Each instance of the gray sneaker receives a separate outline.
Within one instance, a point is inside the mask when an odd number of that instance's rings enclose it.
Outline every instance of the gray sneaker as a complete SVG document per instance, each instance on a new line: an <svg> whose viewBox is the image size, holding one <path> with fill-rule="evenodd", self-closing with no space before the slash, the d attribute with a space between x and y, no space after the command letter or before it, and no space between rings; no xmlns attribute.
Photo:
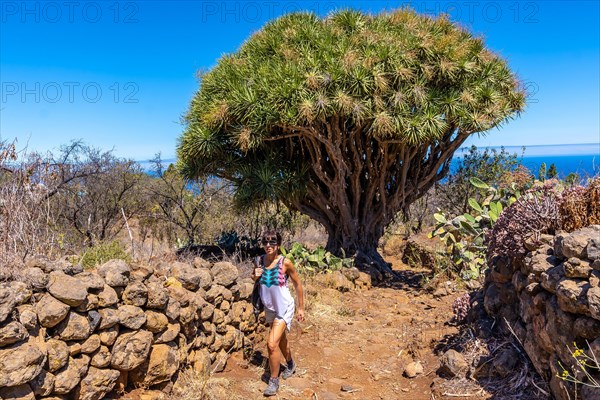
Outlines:
<svg viewBox="0 0 600 400"><path fill-rule="evenodd" d="M279 388L279 378L269 378L269 383L263 394L266 397L277 395L276 394Z"/></svg>
<svg viewBox="0 0 600 400"><path fill-rule="evenodd" d="M296 364L293 360L292 363L291 368L289 364L286 365L286 367L282 373L281 376L283 379L287 379L289 378L295 373L296 369Z"/></svg>

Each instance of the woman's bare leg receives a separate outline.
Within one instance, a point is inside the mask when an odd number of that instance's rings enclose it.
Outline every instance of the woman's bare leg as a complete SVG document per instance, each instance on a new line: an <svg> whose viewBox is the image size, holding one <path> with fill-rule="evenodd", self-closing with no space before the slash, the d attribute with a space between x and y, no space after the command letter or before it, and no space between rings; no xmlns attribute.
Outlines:
<svg viewBox="0 0 600 400"><path fill-rule="evenodd" d="M287 331L284 329L282 336L279 343L279 347L281 352L287 363L288 362L292 359L291 351L289 343L287 336Z"/></svg>
<svg viewBox="0 0 600 400"><path fill-rule="evenodd" d="M284 321L276 319L272 324L269 333L267 343L269 357L269 361L271 376L271 378L275 378L279 376L279 373L282 353L280 349L280 345L282 337L285 334L286 324Z"/></svg>

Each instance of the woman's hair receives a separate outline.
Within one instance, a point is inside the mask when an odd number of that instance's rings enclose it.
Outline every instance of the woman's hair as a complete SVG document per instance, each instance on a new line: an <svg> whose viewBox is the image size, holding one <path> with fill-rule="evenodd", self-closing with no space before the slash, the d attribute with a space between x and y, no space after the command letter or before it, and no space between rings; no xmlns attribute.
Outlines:
<svg viewBox="0 0 600 400"><path fill-rule="evenodd" d="M264 231L262 234L262 239L271 238L275 237L277 241L277 245L280 246L282 241L282 237L281 237L280 233L273 229L271 229Z"/></svg>

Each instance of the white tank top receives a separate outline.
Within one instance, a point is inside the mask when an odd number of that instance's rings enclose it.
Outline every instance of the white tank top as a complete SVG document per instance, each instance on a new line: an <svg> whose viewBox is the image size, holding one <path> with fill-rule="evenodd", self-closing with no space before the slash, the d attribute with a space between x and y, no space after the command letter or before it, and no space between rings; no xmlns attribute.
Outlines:
<svg viewBox="0 0 600 400"><path fill-rule="evenodd" d="M283 273L283 263L285 258L281 255L274 268L268 269L264 267L264 256L261 256L259 261L263 272L260 279L260 296L265 308L274 312L279 316L286 314L294 303L294 301L287 284L288 276Z"/></svg>

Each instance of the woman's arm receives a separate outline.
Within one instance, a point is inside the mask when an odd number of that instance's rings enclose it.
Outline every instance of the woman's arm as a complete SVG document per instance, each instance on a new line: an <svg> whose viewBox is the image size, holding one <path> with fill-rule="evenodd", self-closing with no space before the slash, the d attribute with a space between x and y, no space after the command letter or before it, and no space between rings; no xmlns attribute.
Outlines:
<svg viewBox="0 0 600 400"><path fill-rule="evenodd" d="M252 278L255 283L261 277L262 273L262 269L260 265L260 256L254 259L253 262Z"/></svg>
<svg viewBox="0 0 600 400"><path fill-rule="evenodd" d="M298 303L297 318L299 322L304 322L304 305L303 288L298 274L293 264L287 257L284 261L284 273L286 273L292 281L298 298Z"/></svg>

